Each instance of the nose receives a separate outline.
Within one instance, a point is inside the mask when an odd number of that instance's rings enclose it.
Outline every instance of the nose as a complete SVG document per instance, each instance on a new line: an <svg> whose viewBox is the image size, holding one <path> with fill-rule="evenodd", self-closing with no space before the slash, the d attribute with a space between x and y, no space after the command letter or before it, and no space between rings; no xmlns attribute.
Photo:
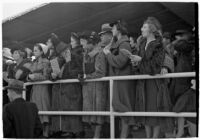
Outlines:
<svg viewBox="0 0 200 140"><path fill-rule="evenodd" d="M143 32L143 27L141 27L141 32Z"/></svg>

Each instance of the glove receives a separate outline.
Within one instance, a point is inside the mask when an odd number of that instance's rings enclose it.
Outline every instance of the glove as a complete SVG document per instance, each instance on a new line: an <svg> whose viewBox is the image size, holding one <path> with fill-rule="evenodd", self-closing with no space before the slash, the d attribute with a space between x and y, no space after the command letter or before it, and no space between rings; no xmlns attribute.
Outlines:
<svg viewBox="0 0 200 140"><path fill-rule="evenodd" d="M84 84L86 79L86 75L84 74L78 74L78 79L80 82L82 86Z"/></svg>

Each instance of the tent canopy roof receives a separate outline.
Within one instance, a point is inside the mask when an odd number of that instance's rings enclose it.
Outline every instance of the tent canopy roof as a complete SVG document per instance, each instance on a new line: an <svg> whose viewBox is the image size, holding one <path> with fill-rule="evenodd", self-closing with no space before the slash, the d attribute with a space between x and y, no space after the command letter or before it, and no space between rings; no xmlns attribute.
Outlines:
<svg viewBox="0 0 200 140"><path fill-rule="evenodd" d="M45 43L49 36L52 32L56 33L62 40L68 43L70 39L70 32L79 32L85 30L91 30L95 31L100 32L102 24L112 22L119 19L123 19L129 24L129 31L139 35L142 24L144 20L149 16L154 16L160 21L162 25L163 31L168 31L173 32L177 29L191 29L195 24L195 3L169 3L147 2L143 2L105 3L53 3L47 4L15 18L11 20L4 21L2 26L4 46L9 46L8 42L17 41L32 45L39 42Z"/></svg>

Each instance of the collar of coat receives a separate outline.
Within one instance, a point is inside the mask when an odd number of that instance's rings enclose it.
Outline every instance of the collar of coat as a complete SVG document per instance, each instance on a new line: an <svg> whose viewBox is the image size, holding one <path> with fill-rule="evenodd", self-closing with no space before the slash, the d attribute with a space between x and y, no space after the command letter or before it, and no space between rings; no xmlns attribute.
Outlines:
<svg viewBox="0 0 200 140"><path fill-rule="evenodd" d="M38 58L34 60L34 62L39 63L48 63L50 61L46 58L44 58L40 59Z"/></svg>
<svg viewBox="0 0 200 140"><path fill-rule="evenodd" d="M26 101L22 98L20 97L15 99L11 102L16 102L14 103L19 102L24 102Z"/></svg>
<svg viewBox="0 0 200 140"><path fill-rule="evenodd" d="M111 47L113 48L117 48L124 42L130 42L128 36L124 35L122 35L122 37Z"/></svg>

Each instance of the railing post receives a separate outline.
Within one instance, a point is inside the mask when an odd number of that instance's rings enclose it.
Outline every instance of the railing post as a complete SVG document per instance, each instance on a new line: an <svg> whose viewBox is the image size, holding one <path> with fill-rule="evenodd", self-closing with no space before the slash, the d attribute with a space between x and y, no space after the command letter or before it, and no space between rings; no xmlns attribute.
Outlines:
<svg viewBox="0 0 200 140"><path fill-rule="evenodd" d="M62 129L62 118L60 114L59 118L60 126L60 132Z"/></svg>
<svg viewBox="0 0 200 140"><path fill-rule="evenodd" d="M26 99L26 90L23 90L22 95L22 97L25 101ZM26 89L26 85L24 83L23 88Z"/></svg>
<svg viewBox="0 0 200 140"><path fill-rule="evenodd" d="M113 79L109 80L110 96L110 136L113 140L115 137L115 131L114 120L114 116L112 104L113 96L113 80L111 80Z"/></svg>

